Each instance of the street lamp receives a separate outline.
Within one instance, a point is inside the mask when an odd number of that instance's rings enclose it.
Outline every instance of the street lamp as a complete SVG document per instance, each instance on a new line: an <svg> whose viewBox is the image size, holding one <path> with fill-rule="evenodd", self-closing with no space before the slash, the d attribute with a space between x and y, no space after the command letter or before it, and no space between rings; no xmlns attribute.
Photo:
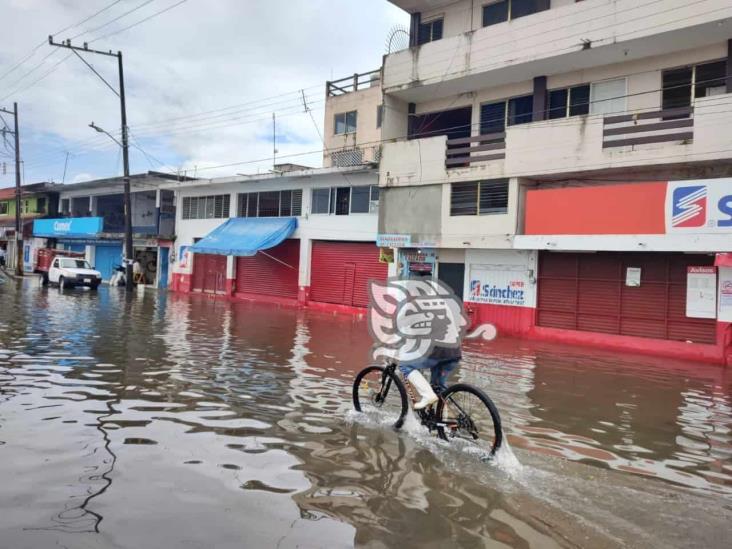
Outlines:
<svg viewBox="0 0 732 549"><path fill-rule="evenodd" d="M131 290L133 286L133 271L131 258L134 257L133 250L132 233L131 210L131 198L128 162L125 162L124 187L125 231L125 252L124 257L125 261L126 289ZM98 126L92 121L88 126L99 133L107 135L113 141L126 153L127 147L108 132L102 128Z"/></svg>

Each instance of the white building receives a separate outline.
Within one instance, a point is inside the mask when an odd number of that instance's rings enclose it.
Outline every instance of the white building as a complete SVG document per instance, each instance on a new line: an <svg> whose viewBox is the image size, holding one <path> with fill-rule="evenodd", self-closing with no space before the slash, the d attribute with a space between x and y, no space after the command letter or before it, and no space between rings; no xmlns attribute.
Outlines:
<svg viewBox="0 0 732 549"><path fill-rule="evenodd" d="M380 173L382 199L379 231L381 240L400 248L399 263L402 274L429 274L445 279L460 293L478 318L492 321L505 333L726 362L731 354L732 289L732 273L715 254L732 251L732 131L732 4L727 0L684 1L573 0L389 0L412 15L410 49L385 56L382 78L384 108Z"/></svg>
<svg viewBox="0 0 732 549"><path fill-rule="evenodd" d="M245 299L265 299L270 302L321 304L335 308L366 307L368 300L366 284L370 278L386 278L387 264L380 261L380 252L375 244L379 200L378 177L373 166L365 165L348 168L301 169L264 175L240 176L171 184L168 188L176 191L177 200L176 235L172 290L225 295ZM269 233L261 245L256 241L263 225Z"/></svg>

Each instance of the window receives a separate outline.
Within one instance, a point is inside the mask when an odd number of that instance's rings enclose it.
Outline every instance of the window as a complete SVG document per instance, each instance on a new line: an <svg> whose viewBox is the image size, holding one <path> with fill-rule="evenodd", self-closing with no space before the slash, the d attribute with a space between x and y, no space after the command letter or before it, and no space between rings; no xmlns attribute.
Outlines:
<svg viewBox="0 0 732 549"><path fill-rule="evenodd" d="M372 213L378 208L379 192L378 186L339 187L325 188L316 188L312 190L312 199L311 214L325 214L346 215L360 213Z"/></svg>
<svg viewBox="0 0 732 549"><path fill-rule="evenodd" d="M507 125L516 125L531 122L533 117L533 95L529 95L512 98L507 100L481 105L481 135L504 132Z"/></svg>
<svg viewBox="0 0 732 549"><path fill-rule="evenodd" d="M44 214L46 213L46 199L45 197L41 197L37 199L37 213Z"/></svg>
<svg viewBox="0 0 732 549"><path fill-rule="evenodd" d="M549 91L548 118L551 119L563 118L569 116L585 115L589 113L590 93L590 84Z"/></svg>
<svg viewBox="0 0 732 549"><path fill-rule="evenodd" d="M229 218L229 213L230 195L212 195L214 196L191 197L184 197L182 203L182 219L202 219L225 218Z"/></svg>
<svg viewBox="0 0 732 549"><path fill-rule="evenodd" d="M91 269L90 265L87 261L79 259L64 258L66 259L61 260L61 267L71 269Z"/></svg>
<svg viewBox="0 0 732 549"><path fill-rule="evenodd" d="M513 98L508 101L508 108L507 125L516 125L531 122L533 115L533 96L531 95Z"/></svg>
<svg viewBox="0 0 732 549"><path fill-rule="evenodd" d="M61 213L64 215L68 215L70 210L70 199L66 198L67 199L61 199Z"/></svg>
<svg viewBox="0 0 732 549"><path fill-rule="evenodd" d="M454 183L451 187L451 201L450 216L467 216L482 215L505 214L508 210L508 191L509 187L507 178L499 180L463 183Z"/></svg>
<svg viewBox="0 0 732 549"><path fill-rule="evenodd" d="M726 92L726 61L719 61L663 71L662 80L663 91L662 100L662 106L663 110L690 106L695 98L706 97Z"/></svg>
<svg viewBox="0 0 732 549"><path fill-rule="evenodd" d="M357 126L357 111L349 111L351 112L341 113L335 115L335 134L338 135L352 133L356 132Z"/></svg>
<svg viewBox="0 0 732 549"><path fill-rule="evenodd" d="M381 128L383 120L383 116L384 106L385 105L381 104L377 106L376 121L376 126L377 128Z"/></svg>
<svg viewBox="0 0 732 549"><path fill-rule="evenodd" d="M368 213L370 210L370 206L371 188L367 186L355 187L352 189L351 200L351 213Z"/></svg>
<svg viewBox="0 0 732 549"><path fill-rule="evenodd" d="M273 191L271 192L263 192L259 193L259 200L258 217L278 217L280 209L280 195L279 191Z"/></svg>
<svg viewBox="0 0 732 549"><path fill-rule="evenodd" d="M7 215L8 213L8 202L0 202L0 215Z"/></svg>
<svg viewBox="0 0 732 549"><path fill-rule="evenodd" d="M483 6L483 25L484 27L508 21L543 11L549 8L549 0L501 0Z"/></svg>
<svg viewBox="0 0 732 549"><path fill-rule="evenodd" d="M614 114L626 112L626 78L621 78L602 82L592 83L590 93L590 114Z"/></svg>
<svg viewBox="0 0 732 549"><path fill-rule="evenodd" d="M337 215L348 215L350 212L350 195L351 187L339 187L335 189L335 209L334 213Z"/></svg>
<svg viewBox="0 0 732 549"><path fill-rule="evenodd" d="M325 214L329 213L330 193L330 188L317 188L312 190L312 203L311 210L313 214Z"/></svg>
<svg viewBox="0 0 732 549"><path fill-rule="evenodd" d="M441 18L419 24L417 45L420 45L442 39L443 33L443 19Z"/></svg>
<svg viewBox="0 0 732 549"><path fill-rule="evenodd" d="M244 193L238 194L238 217L280 217L301 216L302 194L302 190L298 189L296 190L290 190Z"/></svg>

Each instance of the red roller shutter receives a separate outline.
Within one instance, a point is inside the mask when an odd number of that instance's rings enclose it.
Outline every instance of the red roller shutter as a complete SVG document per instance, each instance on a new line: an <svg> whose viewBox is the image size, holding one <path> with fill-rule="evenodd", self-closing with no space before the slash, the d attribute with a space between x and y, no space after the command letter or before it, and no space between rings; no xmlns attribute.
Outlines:
<svg viewBox="0 0 732 549"><path fill-rule="evenodd" d="M300 243L299 239L288 239L275 247L258 253L251 257L238 257L236 264L236 292L257 294L296 299L298 294Z"/></svg>
<svg viewBox="0 0 732 549"><path fill-rule="evenodd" d="M379 262L379 249L372 243L314 241L312 250L310 298L314 301L362 307L368 306L368 281L372 279L383 280L387 279L387 264Z"/></svg>
<svg viewBox="0 0 732 549"><path fill-rule="evenodd" d="M226 256L206 254L194 254L192 288L194 291L210 293L221 293L225 292L226 267L227 260Z"/></svg>
<svg viewBox="0 0 732 549"><path fill-rule="evenodd" d="M540 257L537 314L537 324L541 326L583 331L714 344L716 340L716 321L712 319L686 318L686 266L705 266L713 264L713 257L704 255L649 253L592 253L584 254L543 252ZM629 287L624 284L628 266L641 268L641 287Z"/></svg>

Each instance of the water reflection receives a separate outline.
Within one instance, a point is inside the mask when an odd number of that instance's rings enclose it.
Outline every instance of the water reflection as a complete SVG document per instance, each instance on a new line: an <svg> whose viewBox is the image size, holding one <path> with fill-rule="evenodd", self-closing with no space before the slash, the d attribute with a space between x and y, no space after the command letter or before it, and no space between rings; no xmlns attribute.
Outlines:
<svg viewBox="0 0 732 549"><path fill-rule="evenodd" d="M48 535L64 534L74 547L83 532L98 534L101 544L125 547L181 545L231 547L243 545L318 546L452 544L462 546L548 547L587 542L586 536L605 534L584 530L518 485L500 468L491 468L418 432L399 436L388 429L349 421L350 385L354 372L369 362L370 342L362 320L267 305L144 293L129 296L115 289L65 292L7 284L0 288L0 425L0 539L12 546L44 546ZM468 348L458 377L483 387L495 398L502 412L511 444L540 456L551 456L624 472L624 478L654 477L706 493L732 497L731 386L725 370L678 363L659 363L501 340L485 346Z"/></svg>

